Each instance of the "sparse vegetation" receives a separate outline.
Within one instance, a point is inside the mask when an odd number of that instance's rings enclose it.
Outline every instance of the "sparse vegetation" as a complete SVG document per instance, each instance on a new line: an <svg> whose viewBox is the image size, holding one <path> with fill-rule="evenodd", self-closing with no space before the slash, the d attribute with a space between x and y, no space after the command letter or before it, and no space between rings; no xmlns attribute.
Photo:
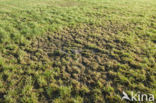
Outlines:
<svg viewBox="0 0 156 103"><path fill-rule="evenodd" d="M156 4L155 0L86 0L0 0L0 103L79 103L126 103L126 101L121 101L122 93L124 91L129 93L130 91L152 93L156 97Z"/></svg>

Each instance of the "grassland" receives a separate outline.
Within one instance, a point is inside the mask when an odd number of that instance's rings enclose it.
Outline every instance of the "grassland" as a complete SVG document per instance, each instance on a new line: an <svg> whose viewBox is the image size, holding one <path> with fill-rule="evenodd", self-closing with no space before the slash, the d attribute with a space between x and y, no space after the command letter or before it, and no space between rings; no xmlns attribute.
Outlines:
<svg viewBox="0 0 156 103"><path fill-rule="evenodd" d="M128 93L132 91L136 92L149 93L154 94L156 99L156 4L155 0L0 0L0 103L79 103L126 103L126 101L121 101L122 93L124 91Z"/></svg>

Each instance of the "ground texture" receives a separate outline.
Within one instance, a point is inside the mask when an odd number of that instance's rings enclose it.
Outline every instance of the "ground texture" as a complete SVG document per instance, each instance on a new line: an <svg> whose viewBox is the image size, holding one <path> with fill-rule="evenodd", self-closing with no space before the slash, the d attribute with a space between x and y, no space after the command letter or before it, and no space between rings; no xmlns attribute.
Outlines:
<svg viewBox="0 0 156 103"><path fill-rule="evenodd" d="M156 2L153 0L133 0L129 1L121 0L26 0L17 0L13 1L9 0L0 0L0 103L126 103L126 101L121 101L123 91L129 94L133 91L135 92L148 93L154 94L156 99Z"/></svg>

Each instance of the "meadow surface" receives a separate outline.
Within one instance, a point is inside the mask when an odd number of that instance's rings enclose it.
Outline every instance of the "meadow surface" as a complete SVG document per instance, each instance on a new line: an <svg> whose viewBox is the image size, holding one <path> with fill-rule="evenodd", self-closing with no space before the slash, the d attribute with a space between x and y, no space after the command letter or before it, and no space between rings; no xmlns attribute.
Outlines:
<svg viewBox="0 0 156 103"><path fill-rule="evenodd" d="M156 0L0 0L0 103L128 103L125 101L121 101L123 90L130 95L131 91L135 92L148 93L152 94L156 97Z"/></svg>

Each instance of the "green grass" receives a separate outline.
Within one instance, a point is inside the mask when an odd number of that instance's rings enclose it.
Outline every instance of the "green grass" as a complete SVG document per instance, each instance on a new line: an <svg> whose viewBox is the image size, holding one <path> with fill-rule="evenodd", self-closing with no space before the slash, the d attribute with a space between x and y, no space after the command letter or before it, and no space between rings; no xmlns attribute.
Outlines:
<svg viewBox="0 0 156 103"><path fill-rule="evenodd" d="M126 103L126 101L121 101L123 91L128 93L132 91L136 92L149 93L154 94L156 99L156 4L155 0L73 0L0 0L0 103L61 103Z"/></svg>

